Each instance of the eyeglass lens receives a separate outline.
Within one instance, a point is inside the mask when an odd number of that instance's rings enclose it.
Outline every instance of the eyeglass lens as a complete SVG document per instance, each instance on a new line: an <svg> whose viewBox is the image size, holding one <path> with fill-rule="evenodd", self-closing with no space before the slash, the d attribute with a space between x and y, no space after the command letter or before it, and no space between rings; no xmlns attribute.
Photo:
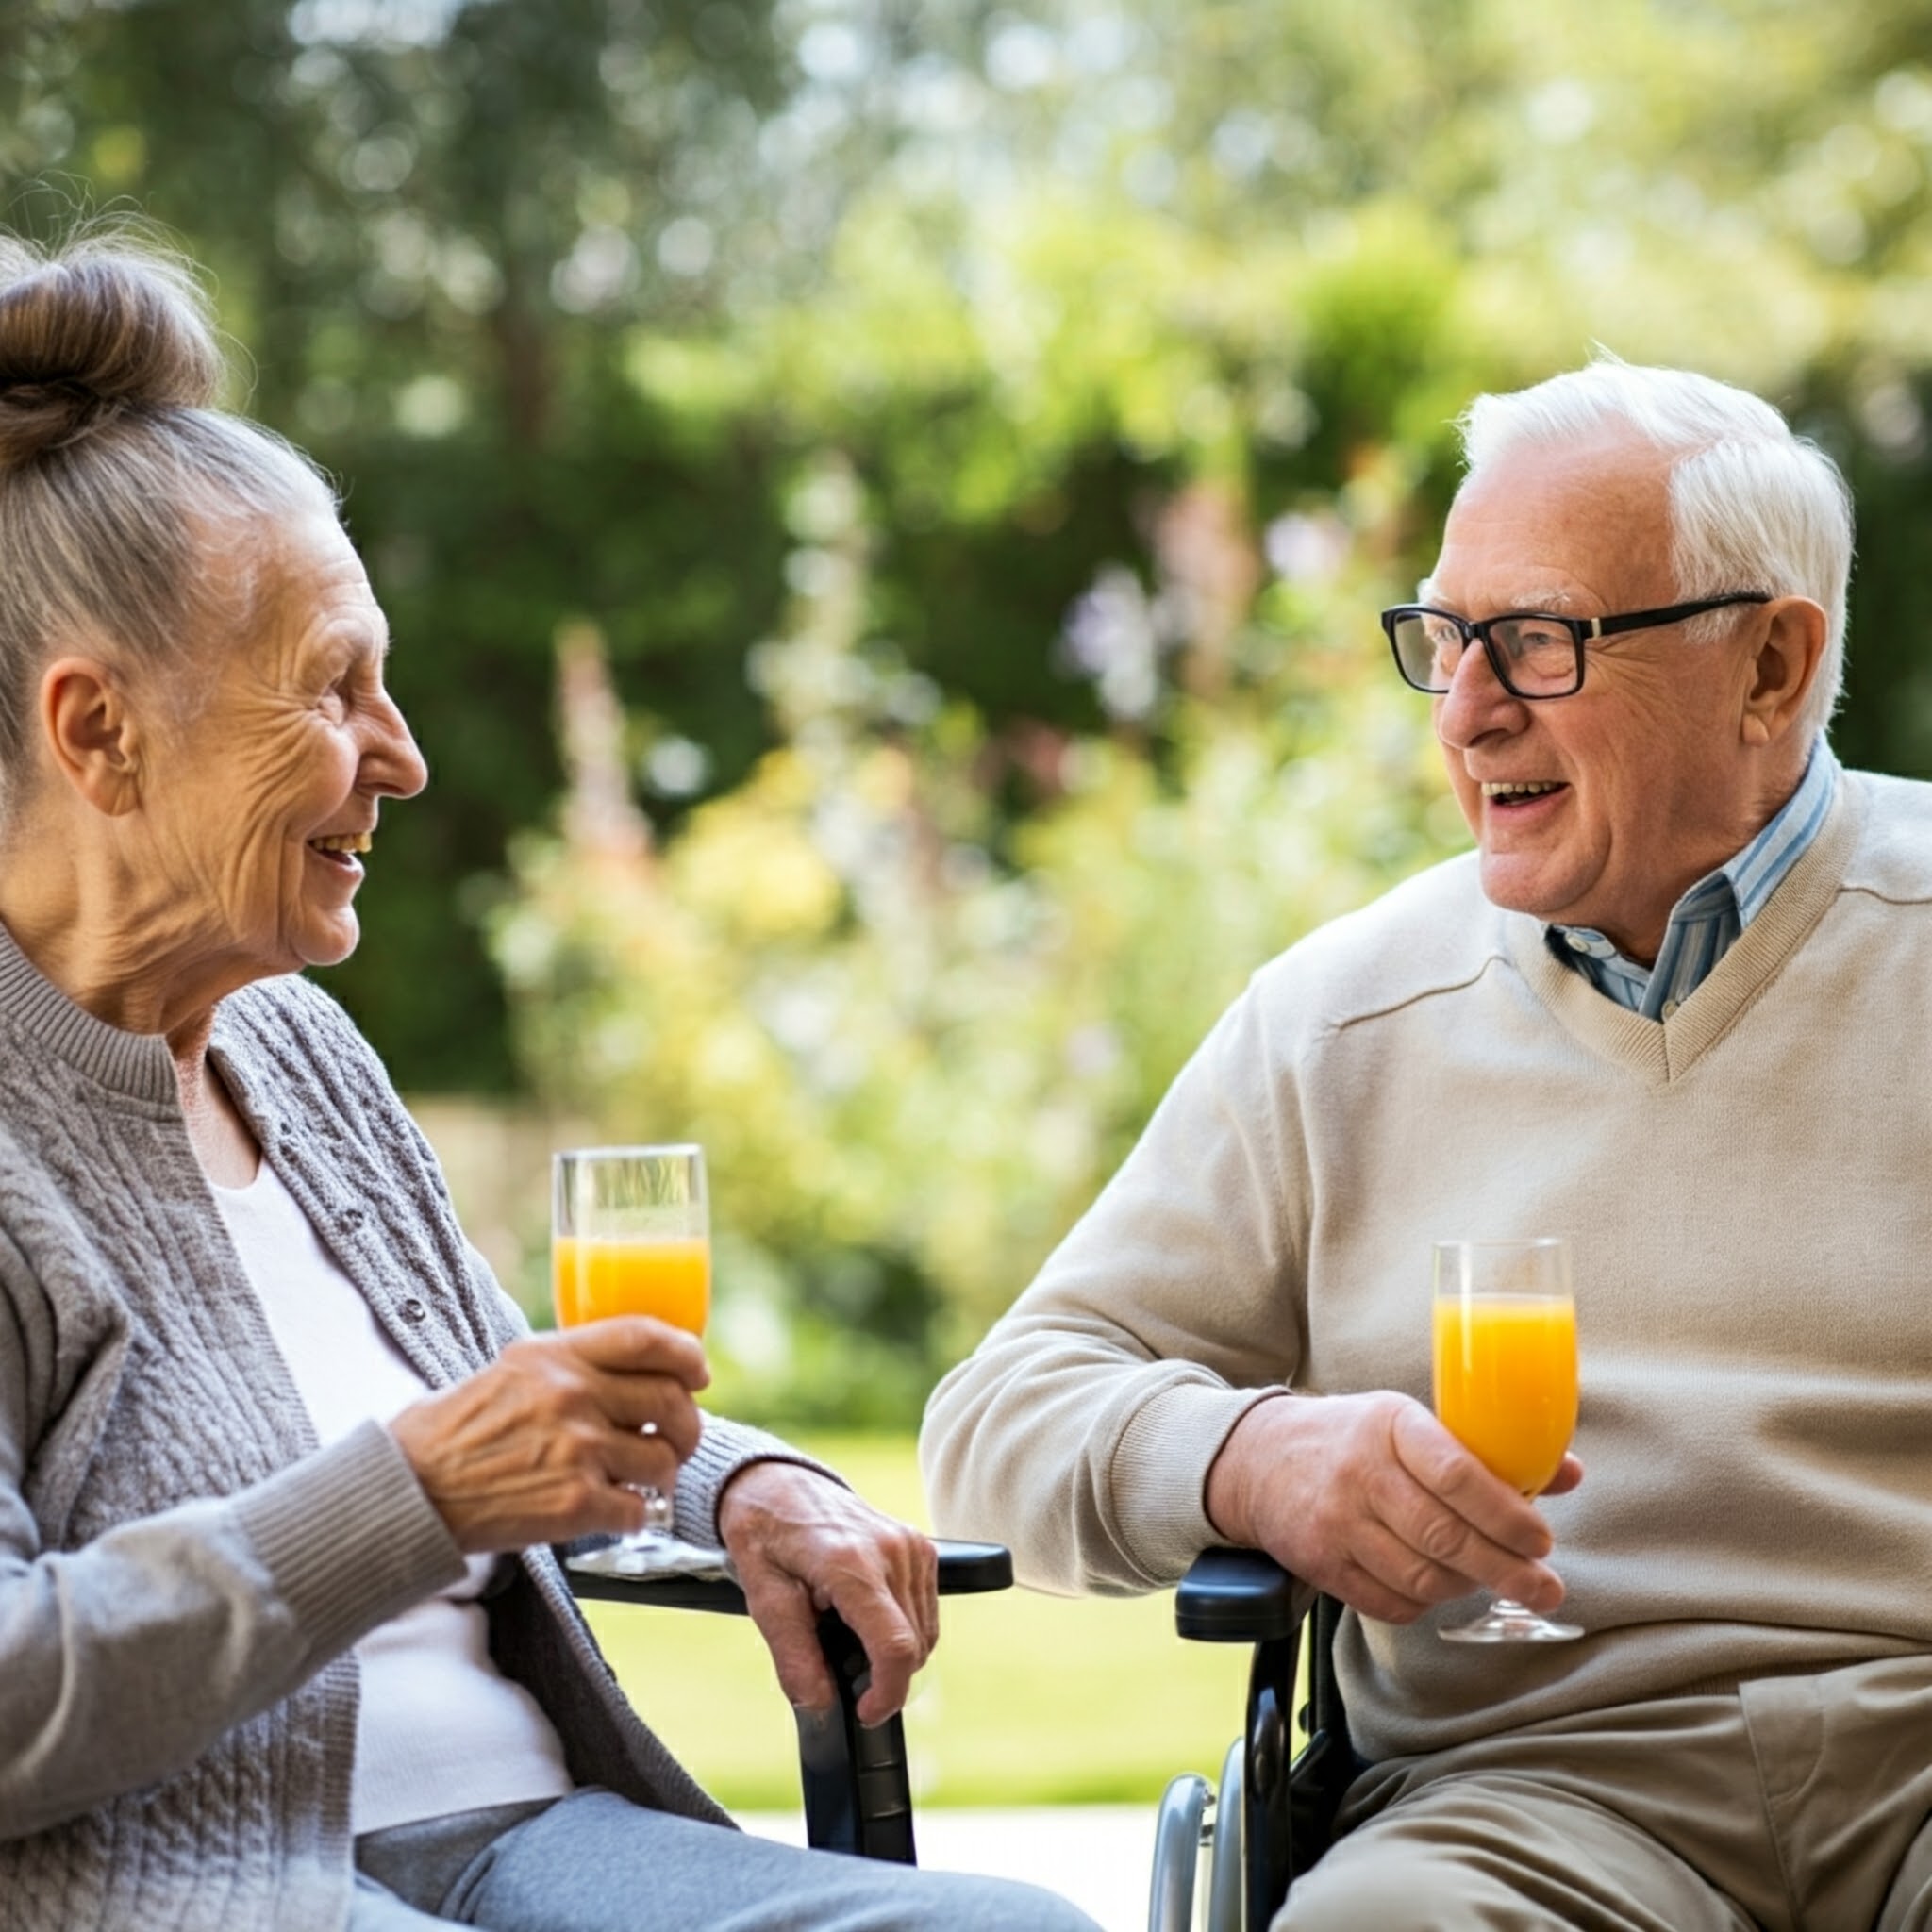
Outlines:
<svg viewBox="0 0 1932 1932"><path fill-rule="evenodd" d="M1578 666L1575 640L1569 629L1554 620L1529 615L1493 621L1486 627L1495 654L1506 670L1505 684L1522 695L1563 694L1576 686ZM1435 613L1418 613L1397 620L1393 635L1404 673L1418 688L1446 692L1467 644L1474 641L1445 617Z"/></svg>

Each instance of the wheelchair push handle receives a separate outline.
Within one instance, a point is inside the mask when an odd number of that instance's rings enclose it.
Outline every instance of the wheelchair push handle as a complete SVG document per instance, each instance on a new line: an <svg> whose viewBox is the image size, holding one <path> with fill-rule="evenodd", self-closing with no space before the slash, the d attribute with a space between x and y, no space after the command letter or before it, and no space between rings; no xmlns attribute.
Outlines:
<svg viewBox="0 0 1932 1932"><path fill-rule="evenodd" d="M908 1768L903 1724L897 1713L877 1726L865 1726L856 1709L872 1678L863 1645L836 1612L827 1610L819 1618L818 1636L838 1690L838 1708L819 1718L798 1714L801 1783L808 1842L814 1847L908 1864L916 1863ZM570 1581L577 1597L735 1615L746 1614L744 1594L736 1581L723 1575L627 1577L572 1572ZM942 1596L990 1593L1012 1586L1011 1555L1001 1545L938 1540L938 1591Z"/></svg>

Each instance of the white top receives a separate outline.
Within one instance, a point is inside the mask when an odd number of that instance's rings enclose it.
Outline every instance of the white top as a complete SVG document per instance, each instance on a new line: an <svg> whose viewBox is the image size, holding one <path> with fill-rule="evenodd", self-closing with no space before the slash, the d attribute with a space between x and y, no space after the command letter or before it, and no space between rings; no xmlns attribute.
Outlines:
<svg viewBox="0 0 1932 1932"><path fill-rule="evenodd" d="M497 1805L560 1796L574 1789L558 1735L530 1694L499 1672L489 1656L487 1614L477 1600L497 1559L473 1556L462 1581L375 1630L357 1646L361 1680L352 1798L352 1829L359 1834L427 1817ZM320 1240L304 1211L264 1161L247 1189L213 1188L214 1197L319 1439L325 1447L369 1418L383 1422L430 1391Z"/></svg>

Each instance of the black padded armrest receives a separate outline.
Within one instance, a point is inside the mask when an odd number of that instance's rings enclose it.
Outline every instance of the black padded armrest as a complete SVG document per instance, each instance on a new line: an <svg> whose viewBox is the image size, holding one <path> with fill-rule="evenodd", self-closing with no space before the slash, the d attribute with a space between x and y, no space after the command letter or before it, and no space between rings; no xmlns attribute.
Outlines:
<svg viewBox="0 0 1932 1932"><path fill-rule="evenodd" d="M677 1576L637 1578L571 1572L572 1590L577 1597L741 1615L747 1611L742 1591L735 1581L725 1578ZM938 1591L941 1596L986 1593L1010 1589L1014 1580L1010 1554L1003 1545L935 1540L938 1556Z"/></svg>
<svg viewBox="0 0 1932 1932"><path fill-rule="evenodd" d="M1176 1628L1183 1638L1208 1641L1256 1643L1291 1636L1301 1619L1293 1602L1295 1579L1270 1557L1256 1550L1218 1547L1202 1552L1177 1588L1175 1605Z"/></svg>
<svg viewBox="0 0 1932 1932"><path fill-rule="evenodd" d="M870 1729L858 1721L857 1706L870 1683L870 1667L861 1643L835 1611L819 1617L818 1636L838 1690L840 1709L831 1723L799 1720L801 1780L808 1842L813 1846L910 1864L916 1861L903 1724L897 1715ZM741 1586L727 1579L680 1576L631 1578L569 1572L577 1597L742 1615L747 1608ZM937 1541L939 1593L943 1596L986 1593L1010 1588L1013 1578L1010 1556L1001 1545Z"/></svg>

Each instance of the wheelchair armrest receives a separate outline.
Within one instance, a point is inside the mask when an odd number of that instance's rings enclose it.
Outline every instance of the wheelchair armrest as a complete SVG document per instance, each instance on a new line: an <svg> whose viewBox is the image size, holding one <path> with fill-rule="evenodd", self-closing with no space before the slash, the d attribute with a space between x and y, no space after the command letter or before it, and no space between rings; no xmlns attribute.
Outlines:
<svg viewBox="0 0 1932 1932"><path fill-rule="evenodd" d="M1198 1556L1176 1591L1175 1624L1182 1638L1254 1645L1241 1757L1240 1833L1246 1925L1254 1932L1270 1925L1294 1876L1313 1863L1330 1840L1337 1807L1357 1770L1331 1656L1341 1606L1327 1597L1314 1596L1289 1572L1259 1551L1216 1547ZM1309 1695L1300 1717L1307 1741L1298 1755L1292 1754L1291 1708L1301 1635L1306 1623L1310 1641Z"/></svg>
<svg viewBox="0 0 1932 1932"><path fill-rule="evenodd" d="M808 1842L813 1846L909 1864L916 1862L903 1724L898 1714L874 1728L859 1724L856 1707L870 1683L870 1668L861 1643L835 1611L826 1611L819 1618L818 1634L837 1687L840 1707L834 1723L799 1722L801 1776ZM747 1613L743 1591L728 1578L678 1576L638 1578L566 1572L577 1597L741 1615ZM984 1593L1010 1588L1013 1578L1010 1555L1000 1545L937 1541L939 1593L943 1596Z"/></svg>
<svg viewBox="0 0 1932 1932"><path fill-rule="evenodd" d="M1265 1553L1250 1549L1218 1547L1206 1550L1196 1558L1176 1591L1175 1614L1178 1635L1195 1641L1257 1643L1292 1636L1304 1614L1293 1602L1297 1580Z"/></svg>
<svg viewBox="0 0 1932 1932"><path fill-rule="evenodd" d="M570 1572L572 1590L579 1597L739 1615L747 1613L742 1591L736 1581L723 1577L675 1575L638 1578ZM941 1596L985 1593L1007 1590L1014 1584L1010 1554L1003 1545L935 1540L938 1561L938 1591Z"/></svg>

